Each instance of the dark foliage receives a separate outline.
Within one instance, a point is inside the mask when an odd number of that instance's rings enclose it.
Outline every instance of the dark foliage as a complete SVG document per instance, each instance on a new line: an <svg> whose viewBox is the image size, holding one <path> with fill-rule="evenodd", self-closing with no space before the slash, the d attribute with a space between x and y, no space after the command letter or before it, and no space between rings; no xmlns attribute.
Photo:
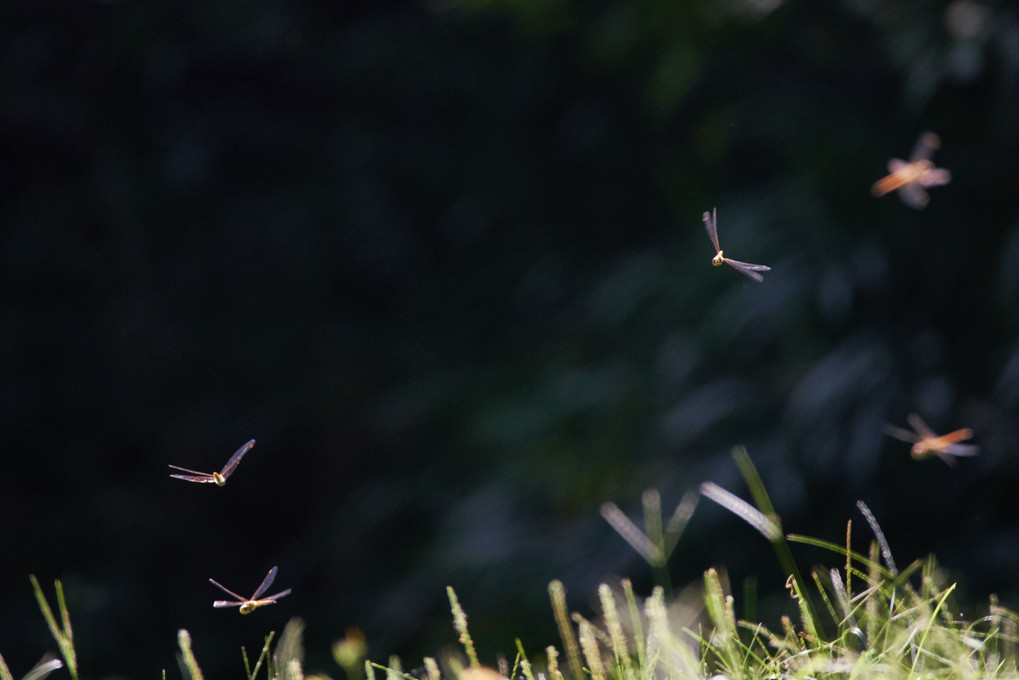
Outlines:
<svg viewBox="0 0 1019 680"><path fill-rule="evenodd" d="M512 653L515 635L535 651L555 639L544 586L559 577L582 608L609 574L631 575L646 588L649 572L597 515L603 499L636 511L641 490L654 485L670 503L707 478L741 493L729 449L746 443L790 530L838 540L860 497L875 511L902 563L935 550L975 602L992 590L1016 608L1019 363L1019 216L1015 187L1019 126L1019 15L977 0L800 2L475 2L363 3L8 4L0 12L0 407L1 651L14 668L26 668L52 646L29 592L27 573L65 580L85 676L173 677L175 630L189 628L198 658L214 678L241 674L238 647L256 648L292 614L306 617L310 668L338 675L326 652L349 625L365 629L373 659L400 652L409 662L453 642L444 586L455 586L483 654ZM760 577L762 592L782 592L769 547L737 519L704 504L673 561L673 582L690 581L713 563ZM928 128L943 137L935 161L955 176L921 213L867 189ZM902 423L912 410L943 431L970 426L984 453L953 468L909 459L907 447L881 435L882 422ZM212 608L210 577L248 590L275 564L290 597L247 618ZM726 255L772 266L762 285L714 267L700 215L715 206ZM171 480L167 463L212 471L249 437L259 442L223 489Z"/></svg>

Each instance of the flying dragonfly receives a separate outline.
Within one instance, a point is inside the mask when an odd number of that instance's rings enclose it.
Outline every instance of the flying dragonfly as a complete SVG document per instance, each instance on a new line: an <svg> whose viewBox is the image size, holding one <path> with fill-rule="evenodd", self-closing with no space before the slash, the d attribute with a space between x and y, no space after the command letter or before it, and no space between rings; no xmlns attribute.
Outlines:
<svg viewBox="0 0 1019 680"><path fill-rule="evenodd" d="M764 265L752 264L739 261L724 257L723 252L720 248L717 233L717 209L713 209L711 213L705 211L702 218L705 224L710 239L717 253L712 261L714 266L720 266L724 263L729 265L755 281L762 282L764 277L759 272L770 271L770 267Z"/></svg>
<svg viewBox="0 0 1019 680"><path fill-rule="evenodd" d="M955 462L952 456L959 457L976 456L979 452L979 447L975 445L958 443L972 438L974 432L969 428L964 428L939 436L929 428L925 422L916 413L908 415L907 419L914 432L888 424L884 426L883 430L886 434L902 441L913 443L911 450L911 456L918 461L935 455L950 466L954 466Z"/></svg>
<svg viewBox="0 0 1019 680"><path fill-rule="evenodd" d="M186 475L176 474L171 474L170 477L197 483L213 483L220 487L224 486L227 480L239 463L241 459L255 444L255 440L253 438L237 450L219 472L207 473L192 470L169 464L170 468L190 473Z"/></svg>
<svg viewBox="0 0 1019 680"><path fill-rule="evenodd" d="M893 157L888 164L889 174L875 183L871 189L873 196L880 197L889 192L897 190L902 201L914 209L922 209L928 202L929 196L923 187L946 185L951 179L951 172L942 168L936 168L930 159L934 151L940 147L940 138L932 132L924 132L919 139L908 162Z"/></svg>
<svg viewBox="0 0 1019 680"><path fill-rule="evenodd" d="M274 566L269 572L263 581L250 598L245 598L226 588L214 580L210 578L210 582L237 600L236 602L226 600L213 602L213 608L239 607L240 614L245 615L260 607L276 603L277 600L291 593L291 588L261 599L260 596L270 587L276 576L278 567Z"/></svg>

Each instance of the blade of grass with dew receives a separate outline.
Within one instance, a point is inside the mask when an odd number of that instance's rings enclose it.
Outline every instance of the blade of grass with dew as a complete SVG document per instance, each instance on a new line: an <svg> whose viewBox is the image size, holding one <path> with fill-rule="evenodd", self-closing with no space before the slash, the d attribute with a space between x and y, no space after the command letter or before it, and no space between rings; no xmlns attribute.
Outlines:
<svg viewBox="0 0 1019 680"><path fill-rule="evenodd" d="M367 655L367 645L364 633L356 627L348 628L343 639L336 642L332 645L332 653L334 659L340 667L344 669L348 680L363 680L363 662Z"/></svg>
<svg viewBox="0 0 1019 680"><path fill-rule="evenodd" d="M664 550L665 538L663 531L661 500L659 492L653 488L643 491L642 502L646 536L655 547L656 561L652 564L655 575L655 579L657 583L665 588L667 593L671 591L670 577L666 568L666 558Z"/></svg>
<svg viewBox="0 0 1019 680"><path fill-rule="evenodd" d="M601 659L601 655L594 627L590 622L585 619L581 619L579 623L579 638L580 646L587 664L588 670L592 680L605 680L605 674Z"/></svg>
<svg viewBox="0 0 1019 680"><path fill-rule="evenodd" d="M78 680L78 673L76 657L73 640L73 633L62 587L60 580L55 580L55 586L58 609L61 615L61 625L58 625L52 610L38 581L34 575L30 575L30 579L38 605L57 644L72 680Z"/></svg>
<svg viewBox="0 0 1019 680"><path fill-rule="evenodd" d="M284 628L273 656L276 667L279 672L279 680L303 680L303 675L302 665L304 656L303 641L304 624L302 619L295 617L290 619Z"/></svg>
<svg viewBox="0 0 1019 680"><path fill-rule="evenodd" d="M637 657L637 668L645 668L647 665L647 653L643 628L643 624L632 584L629 579L623 579L622 584L628 607Z"/></svg>
<svg viewBox="0 0 1019 680"><path fill-rule="evenodd" d="M758 509L778 527L778 537L772 543L780 564L786 574L795 575L798 583L804 582L787 542L782 532L781 520L774 508L764 484L744 446L736 446L733 451L733 457L745 481ZM824 636L824 628L821 621L817 619L816 610L808 593L804 592L803 604L810 610L811 619L817 624L819 635Z"/></svg>
<svg viewBox="0 0 1019 680"><path fill-rule="evenodd" d="M847 554L846 548L836 543L829 541L812 537L796 534L790 534L785 537L791 542L820 548L843 555ZM847 556L869 569L876 567L878 576L881 578L891 580L898 576L881 565L881 561L879 557L876 565L870 558L856 551L849 551ZM859 570L853 569L858 574L862 574Z"/></svg>
<svg viewBox="0 0 1019 680"><path fill-rule="evenodd" d="M432 657L425 657L424 662L428 680L441 680L441 674L437 661Z"/></svg>
<svg viewBox="0 0 1019 680"><path fill-rule="evenodd" d="M840 573L835 567L829 570L829 576L833 591L841 614L842 620L850 629L854 629L858 627L846 587L843 583Z"/></svg>
<svg viewBox="0 0 1019 680"><path fill-rule="evenodd" d="M546 664L550 680L566 680L558 666L558 651L554 646L550 645L546 648Z"/></svg>
<svg viewBox="0 0 1019 680"><path fill-rule="evenodd" d="M583 677L583 668L580 658L580 649L570 621L565 596L565 589L561 581L553 580L549 585L549 593L555 619L566 654L572 678L578 679Z"/></svg>
<svg viewBox="0 0 1019 680"><path fill-rule="evenodd" d="M625 541L654 568L658 568L661 564L664 557L658 548L644 532L631 520L625 514L614 502L604 502L601 507L601 515Z"/></svg>
<svg viewBox="0 0 1019 680"><path fill-rule="evenodd" d="M458 601L455 592L451 586L447 586L447 592L453 616L454 627L459 635L459 640L464 647L470 666L480 666L474 646L467 627L467 616Z"/></svg>
<svg viewBox="0 0 1019 680"><path fill-rule="evenodd" d="M716 570L712 568L705 572L705 604L710 618L715 628L711 641L721 665L730 677L739 677L742 665L732 596L725 593Z"/></svg>
<svg viewBox="0 0 1019 680"><path fill-rule="evenodd" d="M663 546L664 559L667 561L674 551L699 502L699 494L693 491L686 491L665 527L665 542Z"/></svg>
<svg viewBox="0 0 1019 680"><path fill-rule="evenodd" d="M880 546L882 555L888 568L893 574L897 574L898 570L894 561L889 544L874 515L864 501L858 499L857 506L863 516L869 525Z"/></svg>
<svg viewBox="0 0 1019 680"><path fill-rule="evenodd" d="M193 654L190 635L186 629L180 629L178 632L178 644L181 652L178 658L182 666L182 670L190 680L203 680L203 674Z"/></svg>
<svg viewBox="0 0 1019 680"><path fill-rule="evenodd" d="M524 676L525 680L535 680L535 675L534 677L532 666L527 656L520 638L515 638L515 644L520 662L520 668L521 672ZM515 672L513 677L516 677Z"/></svg>
<svg viewBox="0 0 1019 680"><path fill-rule="evenodd" d="M610 647L613 653L617 672L616 675L621 677L631 670L629 653L626 640L611 588L603 582L598 589L598 594L603 614L604 622L610 638Z"/></svg>
<svg viewBox="0 0 1019 680"><path fill-rule="evenodd" d="M244 647L241 648L242 654L242 658L246 675L249 680L255 680L256 677L263 663L270 658L270 645L275 635L275 631L270 631L265 640L253 670L249 666L249 661Z"/></svg>

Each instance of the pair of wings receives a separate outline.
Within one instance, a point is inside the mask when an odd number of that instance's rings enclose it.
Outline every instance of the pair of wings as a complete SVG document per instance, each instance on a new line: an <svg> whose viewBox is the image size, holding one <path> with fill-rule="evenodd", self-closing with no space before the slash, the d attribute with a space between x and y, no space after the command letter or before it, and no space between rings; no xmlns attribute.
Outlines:
<svg viewBox="0 0 1019 680"><path fill-rule="evenodd" d="M184 468L170 464L170 468L189 473L185 475L179 474L171 474L170 477L197 483L214 483L220 485L224 484L226 480L233 472L239 464L244 455L255 445L255 440L251 439L235 452L221 470L217 473L207 473Z"/></svg>
<svg viewBox="0 0 1019 680"><path fill-rule="evenodd" d="M276 600L291 593L291 589L287 589L268 597L259 600L260 596L272 585L278 571L278 567L274 566L269 572L263 581L250 598L245 598L230 590L210 578L211 583L237 600L236 602L230 601L214 601L213 606L217 608L236 606L242 606L257 602L263 603Z"/></svg>
<svg viewBox="0 0 1019 680"><path fill-rule="evenodd" d="M763 277L760 272L770 271L770 267L764 265L752 264L734 260L721 256L722 251L719 245L717 233L717 209L713 209L712 212L704 212L702 218L705 224L706 229L712 244L716 251L716 257L720 257L721 261L727 264L752 279L759 282L763 282Z"/></svg>

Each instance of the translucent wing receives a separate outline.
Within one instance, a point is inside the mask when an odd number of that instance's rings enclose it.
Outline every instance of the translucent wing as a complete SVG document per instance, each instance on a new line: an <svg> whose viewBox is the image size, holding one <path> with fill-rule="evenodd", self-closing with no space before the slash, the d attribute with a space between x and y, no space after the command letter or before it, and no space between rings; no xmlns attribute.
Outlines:
<svg viewBox="0 0 1019 680"><path fill-rule="evenodd" d="M704 221L707 232L716 252L720 252L719 243L717 233L717 209L713 209L711 213L704 211L702 219Z"/></svg>
<svg viewBox="0 0 1019 680"><path fill-rule="evenodd" d="M929 194L916 182L911 182L903 185L898 192L901 200L907 205L915 209L921 209L925 207L929 201Z"/></svg>
<svg viewBox="0 0 1019 680"><path fill-rule="evenodd" d="M911 431L889 424L885 424L882 429L885 434L904 442L915 443L919 438L917 434Z"/></svg>
<svg viewBox="0 0 1019 680"><path fill-rule="evenodd" d="M255 600L270 587L276 576L278 567L274 566L269 572L261 584L251 597L250 600Z"/></svg>
<svg viewBox="0 0 1019 680"><path fill-rule="evenodd" d="M235 604L239 605L245 602L247 599L226 588L211 578L209 580L212 584L233 597L239 601ZM216 601L213 606L216 607L233 606L234 603L223 601Z"/></svg>
<svg viewBox="0 0 1019 680"><path fill-rule="evenodd" d="M243 457L255 444L255 440L251 439L234 453L220 472L220 475L225 479L229 477L237 466Z"/></svg>
<svg viewBox="0 0 1019 680"><path fill-rule="evenodd" d="M770 271L770 267L763 265L752 264L738 261L727 258L724 258L724 261L738 271L758 282L763 282L763 276L758 272L766 271Z"/></svg>
<svg viewBox="0 0 1019 680"><path fill-rule="evenodd" d="M290 594L293 590L289 588L285 590L271 596L268 596L264 599L270 601L275 601Z"/></svg>
<svg viewBox="0 0 1019 680"><path fill-rule="evenodd" d="M181 479L187 481L199 483L216 483L214 476L208 473L191 470L170 464L169 467L174 469L189 473L188 475L174 474L169 475L173 478Z"/></svg>
<svg viewBox="0 0 1019 680"><path fill-rule="evenodd" d="M921 177L916 181L926 187L931 187L945 185L951 181L951 172L942 168L933 168L932 168L923 173Z"/></svg>
<svg viewBox="0 0 1019 680"><path fill-rule="evenodd" d="M170 464L167 464L170 468L190 473L194 475L211 477L211 474L193 470L185 468Z"/></svg>
<svg viewBox="0 0 1019 680"><path fill-rule="evenodd" d="M907 416L907 420L909 423L923 439L934 439L939 438L937 434L931 430L918 414L912 413Z"/></svg>
<svg viewBox="0 0 1019 680"><path fill-rule="evenodd" d="M976 445L956 443L945 447L944 452L952 456L961 457L968 457L978 455L980 451L980 447Z"/></svg>
<svg viewBox="0 0 1019 680"><path fill-rule="evenodd" d="M935 133L927 131L921 135L916 144L910 158L911 162L926 160L930 159L934 151L940 147L940 138Z"/></svg>
<svg viewBox="0 0 1019 680"><path fill-rule="evenodd" d="M235 607L240 607L247 603L243 602L223 601L214 601L213 606L215 608Z"/></svg>
<svg viewBox="0 0 1019 680"><path fill-rule="evenodd" d="M901 159L893 158L889 160L887 167L890 174L895 174L902 170L911 164Z"/></svg>

